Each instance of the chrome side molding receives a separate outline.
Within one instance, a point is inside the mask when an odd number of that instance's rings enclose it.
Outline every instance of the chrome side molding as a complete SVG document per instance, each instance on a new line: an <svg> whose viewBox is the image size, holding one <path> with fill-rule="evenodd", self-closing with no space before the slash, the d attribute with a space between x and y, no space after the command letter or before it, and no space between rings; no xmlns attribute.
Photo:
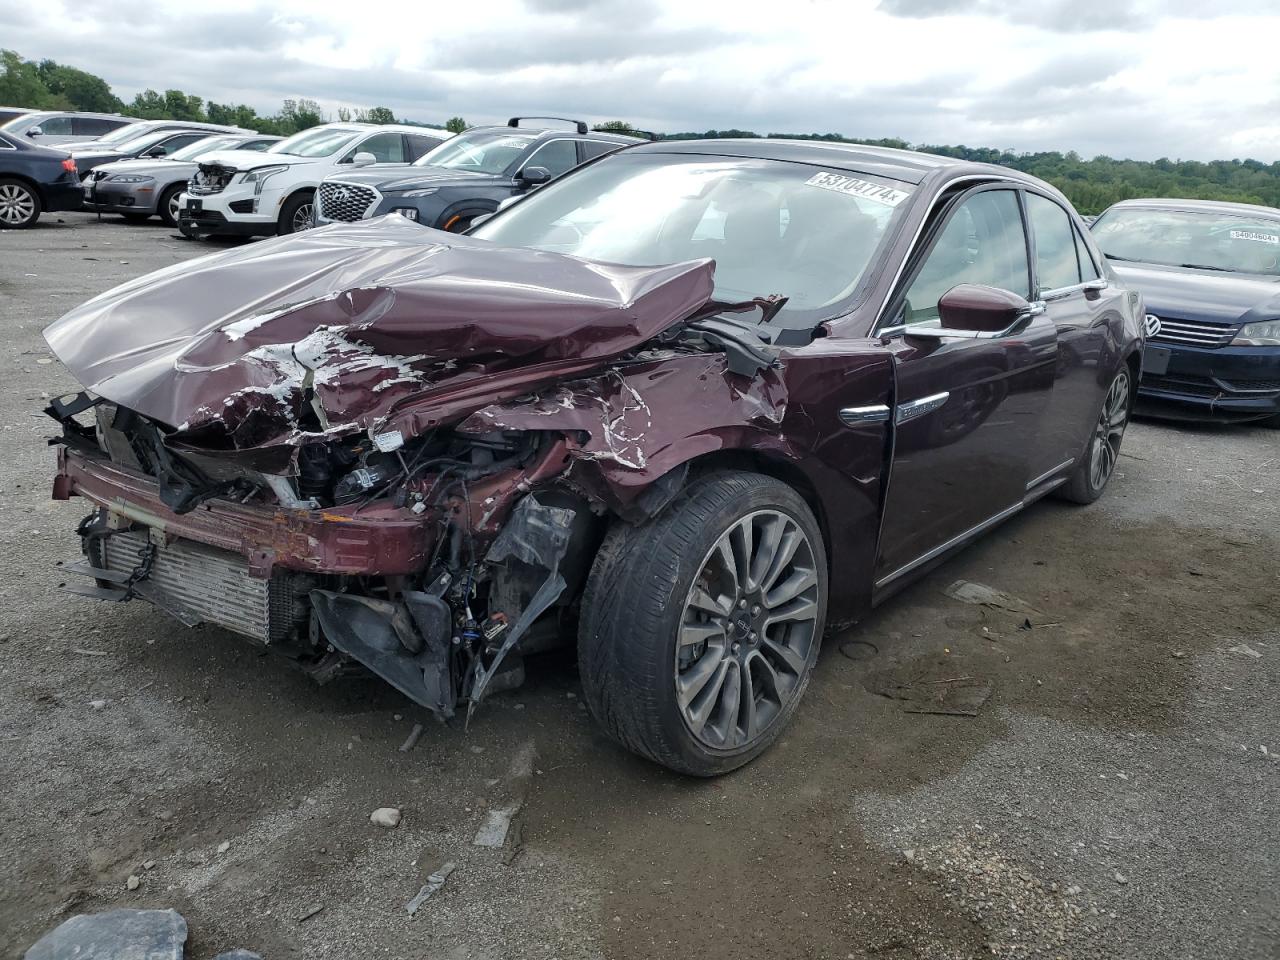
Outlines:
<svg viewBox="0 0 1280 960"><path fill-rule="evenodd" d="M841 420L846 426L857 426L862 424L887 422L890 417L890 408L885 404L844 408L838 413Z"/></svg>
<svg viewBox="0 0 1280 960"><path fill-rule="evenodd" d="M900 425L936 410L943 406L949 398L949 392L942 392L916 400L899 404L897 408L895 422Z"/></svg>

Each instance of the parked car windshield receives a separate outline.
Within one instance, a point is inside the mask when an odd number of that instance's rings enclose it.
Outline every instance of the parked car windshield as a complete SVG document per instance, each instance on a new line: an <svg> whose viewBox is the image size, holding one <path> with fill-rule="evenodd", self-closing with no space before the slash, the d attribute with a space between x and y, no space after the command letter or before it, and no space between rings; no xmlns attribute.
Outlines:
<svg viewBox="0 0 1280 960"><path fill-rule="evenodd" d="M715 297L729 302L776 294L788 298L777 322L805 328L831 316L853 296L888 229L913 189L910 185L795 163L724 157L692 157L645 153L613 156L545 186L474 230L472 235L493 241L628 265L658 265L703 258L715 259Z"/></svg>
<svg viewBox="0 0 1280 960"><path fill-rule="evenodd" d="M233 148L238 142L240 138L232 136L210 136L194 142L170 154L168 159L184 161L194 159L202 154L213 150Z"/></svg>
<svg viewBox="0 0 1280 960"><path fill-rule="evenodd" d="M1196 267L1213 270L1280 276L1280 218L1254 217L1217 212L1131 207L1112 210L1098 219L1091 229L1101 250L1108 258L1164 265Z"/></svg>
<svg viewBox="0 0 1280 960"><path fill-rule="evenodd" d="M92 139L96 145L115 145L125 143L151 131L153 127L151 123L143 121L124 125L100 137L87 139Z"/></svg>
<svg viewBox="0 0 1280 960"><path fill-rule="evenodd" d="M347 144L359 131L347 128L314 128L296 134L271 146L264 152L272 154L284 154L308 158L316 158L329 156L337 152Z"/></svg>
<svg viewBox="0 0 1280 960"><path fill-rule="evenodd" d="M538 135L532 133L526 134L502 131L487 131L463 134L445 141L416 161L414 166L436 166L494 175L501 175Z"/></svg>
<svg viewBox="0 0 1280 960"><path fill-rule="evenodd" d="M149 147L174 134L175 130L161 130L147 133L124 142L112 146L112 152L133 153L145 150ZM94 146L95 150L97 146L95 142Z"/></svg>

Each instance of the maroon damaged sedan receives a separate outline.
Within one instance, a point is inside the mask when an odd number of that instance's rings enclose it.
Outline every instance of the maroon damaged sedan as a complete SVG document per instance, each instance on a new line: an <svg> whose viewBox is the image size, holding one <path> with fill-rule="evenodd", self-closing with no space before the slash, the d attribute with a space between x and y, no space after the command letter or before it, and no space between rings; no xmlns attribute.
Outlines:
<svg viewBox="0 0 1280 960"><path fill-rule="evenodd" d="M305 232L174 266L105 293L52 324L45 337L86 389L49 407L63 427L54 498L86 501L75 590L103 600L145 599L188 624L217 624L283 652L320 680L365 667L444 720L465 720L485 696L521 683L525 655L576 638L586 703L603 727L625 747L679 772L714 776L749 762L779 736L804 695L824 633L846 626L958 548L1051 491L1081 504L1100 497L1114 468L1140 369L1143 309L1138 295L1120 286L1069 203L1046 183L1010 170L900 151L784 141L650 143L601 158L533 193L460 238L395 217Z"/></svg>

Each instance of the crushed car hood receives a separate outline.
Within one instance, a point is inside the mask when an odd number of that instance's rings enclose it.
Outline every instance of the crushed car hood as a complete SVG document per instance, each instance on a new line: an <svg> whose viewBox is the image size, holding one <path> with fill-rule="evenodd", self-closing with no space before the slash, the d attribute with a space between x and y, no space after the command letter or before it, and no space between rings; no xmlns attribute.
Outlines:
<svg viewBox="0 0 1280 960"><path fill-rule="evenodd" d="M394 410L413 407L418 428L459 419L489 402L601 365L652 338L708 303L712 295L714 264L706 259L661 267L626 267L493 243L423 228L397 216L313 230L166 268L109 291L65 315L44 331L52 350L88 390L174 429L170 444L233 457L255 451L259 470L287 470L292 449L312 436L378 428Z"/></svg>
<svg viewBox="0 0 1280 960"><path fill-rule="evenodd" d="M211 151L198 157L198 163L202 166L217 165L241 171L245 171L264 166L289 166L315 163L324 158L311 158L279 153L239 149Z"/></svg>

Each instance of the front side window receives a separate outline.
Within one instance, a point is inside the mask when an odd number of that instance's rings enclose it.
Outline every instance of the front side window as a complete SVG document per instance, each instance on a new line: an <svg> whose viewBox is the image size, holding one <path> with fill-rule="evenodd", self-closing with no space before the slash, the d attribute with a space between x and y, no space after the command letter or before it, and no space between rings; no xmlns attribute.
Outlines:
<svg viewBox="0 0 1280 960"><path fill-rule="evenodd" d="M544 167L550 172L553 178L561 175L577 165L577 151L575 141L562 139L550 141L538 148L524 163L524 167Z"/></svg>
<svg viewBox="0 0 1280 960"><path fill-rule="evenodd" d="M45 136L74 136L73 122L72 118L68 116L58 116L45 119L38 124Z"/></svg>
<svg viewBox="0 0 1280 960"><path fill-rule="evenodd" d="M442 140L422 135L409 134L406 138L408 142L409 155L408 159L412 162L417 160L440 144Z"/></svg>
<svg viewBox="0 0 1280 960"><path fill-rule="evenodd" d="M1208 210L1186 210L1134 207L1112 209L1098 219L1093 226L1094 240L1108 259L1222 271L1280 276L1280 219Z"/></svg>
<svg viewBox="0 0 1280 960"><path fill-rule="evenodd" d="M884 236L906 208L912 185L802 164L757 159L626 152L607 157L550 183L473 230L473 236L513 246L524 246L624 265L661 265L703 258L716 260L714 297L727 302L777 294L788 299L775 322L798 329L811 327L850 306L864 274L879 253Z"/></svg>
<svg viewBox="0 0 1280 960"><path fill-rule="evenodd" d="M403 135L398 132L385 132L371 136L357 145L351 155L343 160L348 161L357 153L364 152L371 153L378 163L406 163Z"/></svg>
<svg viewBox="0 0 1280 960"><path fill-rule="evenodd" d="M1015 192L1008 190L987 190L971 196L953 212L907 293L902 323L939 325L938 302L947 291L959 284L979 284L1007 290L1024 297L1029 297L1029 265L1025 233Z"/></svg>
<svg viewBox="0 0 1280 960"><path fill-rule="evenodd" d="M1040 293L1080 284L1081 277L1072 223L1066 211L1056 203L1037 194L1026 193L1028 219L1035 238L1037 276Z"/></svg>
<svg viewBox="0 0 1280 960"><path fill-rule="evenodd" d="M1101 275L1088 244L1078 227L1073 224L1073 230L1075 234L1079 264L1081 272L1082 282L1087 282L1100 279Z"/></svg>

